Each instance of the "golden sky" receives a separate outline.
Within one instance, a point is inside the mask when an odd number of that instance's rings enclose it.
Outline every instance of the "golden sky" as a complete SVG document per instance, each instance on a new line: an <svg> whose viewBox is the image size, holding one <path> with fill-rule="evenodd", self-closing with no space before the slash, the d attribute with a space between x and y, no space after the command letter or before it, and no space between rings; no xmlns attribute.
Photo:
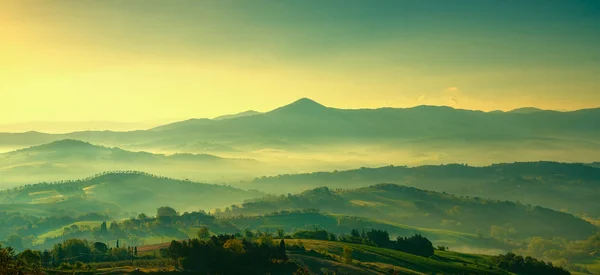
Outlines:
<svg viewBox="0 0 600 275"><path fill-rule="evenodd" d="M0 125L32 121L91 121L146 122L216 116L248 110L267 111L306 96L327 106L342 108L408 107L418 105L447 105L459 108L486 110L508 110L526 106L566 110L600 106L600 32L599 15L581 4L567 5L568 1L553 6L503 5L504 1L488 1L473 5L472 1L457 1L451 6L437 4L433 1L382 1L376 6L363 1L305 1L301 5L293 1L175 1L0 0Z"/></svg>

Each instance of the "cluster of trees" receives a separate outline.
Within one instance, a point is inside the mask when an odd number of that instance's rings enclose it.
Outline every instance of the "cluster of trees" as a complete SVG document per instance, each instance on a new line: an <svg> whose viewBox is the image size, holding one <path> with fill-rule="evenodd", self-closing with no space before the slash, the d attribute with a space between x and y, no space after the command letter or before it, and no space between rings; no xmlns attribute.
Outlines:
<svg viewBox="0 0 600 275"><path fill-rule="evenodd" d="M34 256L29 258L29 263L34 263L49 268L57 268L64 269L71 265L78 263L105 262L131 260L137 256L137 247L120 247L118 239L115 247L110 247L106 244L101 242L91 242L81 239L70 239L58 244L57 244L50 250L39 251L25 250L18 255L26 253Z"/></svg>
<svg viewBox="0 0 600 275"><path fill-rule="evenodd" d="M172 241L168 249L168 254L181 265L183 269L205 274L266 274L277 265L286 263L288 259L285 251L286 247L283 239L278 242L274 242L272 238L262 237L254 241L251 241L244 238L240 239L233 235L220 235L213 236L206 240L194 239L182 242Z"/></svg>
<svg viewBox="0 0 600 275"><path fill-rule="evenodd" d="M0 242L18 251L32 246L37 236L60 227L64 227L68 228L64 232L66 236L74 235L81 231L92 230L85 226L66 226L77 222L105 220L109 219L106 215L95 213L89 213L75 217L62 215L58 216L41 217L12 212L0 212L0 216L4 217L0 221Z"/></svg>
<svg viewBox="0 0 600 275"><path fill-rule="evenodd" d="M430 257L434 255L434 248L432 242L428 239L419 234L408 237L403 237L399 236L394 240L390 240L389 233L384 230L379 230L373 229L366 232L363 230L361 234L358 230L355 229L351 231L349 236L344 235L340 236L340 240L346 242L368 244L380 247L392 249L420 256L425 257Z"/></svg>
<svg viewBox="0 0 600 275"><path fill-rule="evenodd" d="M42 274L41 268L38 264L36 267L35 263L30 263L27 258L29 256L28 253L22 253L17 257L15 257L15 253L13 249L9 247L7 248L2 248L0 245L0 274L29 274L33 275Z"/></svg>
<svg viewBox="0 0 600 275"><path fill-rule="evenodd" d="M373 229L366 232L363 230L361 234L358 229L353 229L349 235L344 235L336 236L335 234L322 230L316 229L314 230L300 230L293 233L292 237L298 239L311 239L322 240L337 241L375 246L392 249L420 256L425 257L431 257L434 253L434 248L432 242L419 234L409 237L398 237L394 240L391 240L388 232L384 230L379 230Z"/></svg>
<svg viewBox="0 0 600 275"><path fill-rule="evenodd" d="M531 257L524 257L517 255L513 253L506 253L508 254L501 255L494 257L494 261L499 268L507 270L518 274L531 275L570 275L571 273L565 270L561 267L554 266L551 262L547 263L536 259Z"/></svg>

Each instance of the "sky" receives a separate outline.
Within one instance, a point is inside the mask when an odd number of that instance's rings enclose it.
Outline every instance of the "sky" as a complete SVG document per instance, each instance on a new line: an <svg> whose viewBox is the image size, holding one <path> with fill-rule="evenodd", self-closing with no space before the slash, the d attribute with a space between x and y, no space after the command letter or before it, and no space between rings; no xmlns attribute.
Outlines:
<svg viewBox="0 0 600 275"><path fill-rule="evenodd" d="M115 0L56 0L52 1L0 0L0 126L35 121L108 121L123 123L151 122L216 116L248 110L267 111L306 96L325 105L340 108L409 107L419 105L445 105L457 108L484 110L509 110L530 105L545 109L570 110L600 106L600 2L593 0L461 0L449 1L427 0L294 0L205 0L201 1Z"/></svg>

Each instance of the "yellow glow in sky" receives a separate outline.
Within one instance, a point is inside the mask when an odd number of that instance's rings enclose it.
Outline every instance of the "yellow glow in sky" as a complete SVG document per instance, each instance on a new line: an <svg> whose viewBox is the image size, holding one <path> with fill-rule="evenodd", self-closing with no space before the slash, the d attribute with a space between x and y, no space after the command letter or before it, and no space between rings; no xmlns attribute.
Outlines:
<svg viewBox="0 0 600 275"><path fill-rule="evenodd" d="M548 109L574 109L595 107L600 103L599 82L594 76L598 68L588 64L577 66L518 64L510 66L469 67L476 59L461 62L444 60L456 54L448 50L447 56L442 47L458 43L435 46L436 41L426 37L414 45L392 35L341 43L345 36L333 39L343 28L303 25L303 29L260 21L250 24L234 8L217 6L202 16L187 16L176 9L143 9L119 6L121 2L109 1L1 1L0 9L0 124L34 121L93 121L146 122L216 116L248 110L267 111L304 97L313 99L327 106L342 108L408 107L418 105L447 105L459 108L486 110L508 110L526 106L533 106ZM208 7L195 7L199 14ZM327 30L332 35L320 35Z"/></svg>

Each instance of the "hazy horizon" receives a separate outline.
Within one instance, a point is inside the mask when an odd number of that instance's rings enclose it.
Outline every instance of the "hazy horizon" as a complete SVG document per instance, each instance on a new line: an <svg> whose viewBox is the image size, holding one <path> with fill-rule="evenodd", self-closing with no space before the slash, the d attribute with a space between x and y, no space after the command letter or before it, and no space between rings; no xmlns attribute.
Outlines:
<svg viewBox="0 0 600 275"><path fill-rule="evenodd" d="M0 0L0 273L5 274L337 274L478 274L567 275L600 274L600 61L600 1L578 0L377 0Z"/></svg>
<svg viewBox="0 0 600 275"><path fill-rule="evenodd" d="M303 5L286 2L255 1L251 4L241 4L236 1L64 1L9 1L0 2L0 61L1 93L7 105L0 109L1 124L35 121L113 121L118 122L153 121L166 118L212 117L249 110L267 111L306 96L328 106L343 108L407 107L426 104L488 111L533 106L543 109L582 109L600 106L598 58L600 54L599 16L596 4L577 1L555 1L551 4L462 1L441 4L436 1L381 1L379 5L370 5L363 1L303 1Z"/></svg>
<svg viewBox="0 0 600 275"><path fill-rule="evenodd" d="M105 130L112 131L126 131L145 130L171 123L193 119L216 119L223 116L233 115L250 111L264 113L288 105L301 99L313 99L302 97L292 102L288 102L271 109L248 108L234 113L225 113L210 117L192 117L170 118L159 118L152 120L129 121L89 120L62 120L54 121L48 120L20 121L9 123L0 123L0 133L20 133L32 131L44 133L57 134L69 133L79 131L101 131ZM325 106L338 109L369 109L392 108L411 108L423 106L449 107L454 109L489 112L498 111L508 112L521 109L534 108L542 110L565 112L596 108L596 107L577 109L545 109L534 106L523 106L512 109L502 110L488 110L461 108L456 106L427 104L419 104L411 106L402 107L384 106L386 105L369 107L365 106L360 106L353 108L343 108L336 106Z"/></svg>

